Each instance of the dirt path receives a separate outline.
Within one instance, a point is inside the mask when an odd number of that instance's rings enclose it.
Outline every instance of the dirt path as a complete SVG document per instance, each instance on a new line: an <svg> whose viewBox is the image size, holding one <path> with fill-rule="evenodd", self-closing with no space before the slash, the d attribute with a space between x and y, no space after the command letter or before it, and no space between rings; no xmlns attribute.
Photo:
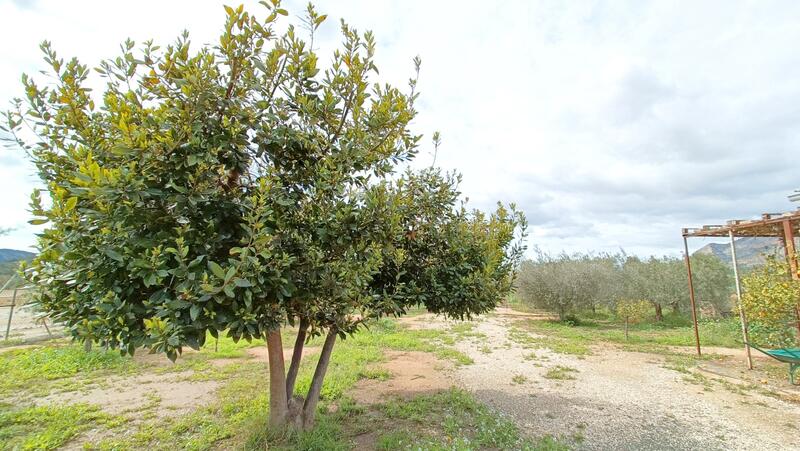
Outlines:
<svg viewBox="0 0 800 451"><path fill-rule="evenodd" d="M472 357L476 363L456 369L455 377L459 384L475 393L483 402L514 418L520 427L533 436L548 434L570 438L581 449L594 450L721 449L764 450L799 449L800 406L752 391L741 392L714 381L692 383L683 379L688 375L665 367L664 358L660 355L620 351L610 346L593 349L593 355L583 358L555 353L545 349L529 350L509 339L508 330L513 318L501 314L478 322L474 331L486 335L484 339L463 340L458 345L459 350ZM416 327L448 327L448 323L426 316L413 319ZM548 372L559 366L577 371L564 370L565 379L547 378Z"/></svg>

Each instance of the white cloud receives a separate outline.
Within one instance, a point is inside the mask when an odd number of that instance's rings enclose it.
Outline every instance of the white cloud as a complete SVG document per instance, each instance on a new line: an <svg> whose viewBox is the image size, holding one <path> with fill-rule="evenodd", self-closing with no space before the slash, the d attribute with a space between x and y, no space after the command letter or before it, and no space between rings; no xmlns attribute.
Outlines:
<svg viewBox="0 0 800 451"><path fill-rule="evenodd" d="M378 42L378 62L382 79L403 86L411 74L411 58L418 54L423 58L417 131L428 135L439 129L445 139L436 162L464 174L463 192L476 206L488 208L497 200L514 201L527 212L533 228L531 243L549 250L614 250L620 246L637 253L677 253L681 248L679 228L794 208L784 196L797 187L795 155L800 135L796 126L800 117L800 86L796 82L800 64L793 46L800 38L800 2L658 2L620 1L568 2L557 1L513 2L369 2L353 1L316 1L319 10L331 16L316 41L324 62L338 39L338 21L341 16L358 29L374 29ZM117 44L127 37L169 42L184 28L190 29L195 43L214 42L224 15L220 3L191 1L71 2L43 1L0 1L0 57L5 62L0 77L0 102L20 94L19 73L39 69L38 41L49 38L63 55L76 55L89 64L116 54ZM18 155L0 157L0 188L4 193L0 226L21 226L14 236L0 239L0 247L25 247L32 243L32 229L24 226L32 171ZM304 2L286 4L292 13L302 12ZM431 160L425 148L418 164L427 165ZM247 5L257 12L256 1Z"/></svg>

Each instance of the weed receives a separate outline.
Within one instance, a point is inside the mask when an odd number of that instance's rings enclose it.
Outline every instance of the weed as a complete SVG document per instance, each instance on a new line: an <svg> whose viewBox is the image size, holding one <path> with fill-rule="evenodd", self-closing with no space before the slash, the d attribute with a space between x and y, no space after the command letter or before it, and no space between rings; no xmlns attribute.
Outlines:
<svg viewBox="0 0 800 451"><path fill-rule="evenodd" d="M548 379L559 380L573 380L577 378L572 374L579 371L573 368L559 365L549 368L544 377Z"/></svg>
<svg viewBox="0 0 800 451"><path fill-rule="evenodd" d="M517 385L524 384L528 379L526 376L519 374L512 376L512 382Z"/></svg>

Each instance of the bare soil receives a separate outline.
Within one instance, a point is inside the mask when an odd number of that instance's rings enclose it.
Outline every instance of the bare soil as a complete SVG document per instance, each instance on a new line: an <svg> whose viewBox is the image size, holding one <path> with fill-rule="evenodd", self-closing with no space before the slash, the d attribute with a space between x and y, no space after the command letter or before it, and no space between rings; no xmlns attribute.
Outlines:
<svg viewBox="0 0 800 451"><path fill-rule="evenodd" d="M453 385L452 374L452 365L438 359L430 353L412 351L406 352L386 351L387 362L378 365L391 373L391 379L384 381L373 379L361 379L352 390L352 398L359 403L366 404L375 404L394 398L408 398L419 395L435 393L449 388Z"/></svg>
<svg viewBox="0 0 800 451"><path fill-rule="evenodd" d="M36 399L36 405L76 403L96 404L105 411L114 414L137 412L143 410L150 402L161 401L153 412L156 416L165 417L179 415L193 411L198 407L213 401L216 390L220 383L213 381L196 381L176 380L176 375L168 373L159 375L150 374L126 378L115 378L103 386L86 390L57 393Z"/></svg>
<svg viewBox="0 0 800 451"><path fill-rule="evenodd" d="M766 390L755 389L741 390L724 378L698 377L668 368L664 355L623 351L610 344L593 348L593 354L584 358L556 353L546 349L527 349L508 338L510 322L521 315L501 310L476 324L475 331L485 334L485 340L464 340L457 345L458 349L473 358L476 363L455 369L454 376L458 384L474 392L477 397L500 412L513 418L524 431L533 436L551 434L571 439L578 449L596 450L690 450L701 449L782 450L799 449L800 405ZM447 328L450 323L425 315L407 320L417 327ZM553 379L550 371L558 367L567 368L567 379ZM786 383L788 392L795 390Z"/></svg>

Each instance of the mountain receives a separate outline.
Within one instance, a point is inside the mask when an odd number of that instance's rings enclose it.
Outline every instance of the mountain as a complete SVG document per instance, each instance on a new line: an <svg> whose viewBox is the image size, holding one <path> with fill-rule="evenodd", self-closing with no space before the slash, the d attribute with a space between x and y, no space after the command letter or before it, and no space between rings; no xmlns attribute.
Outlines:
<svg viewBox="0 0 800 451"><path fill-rule="evenodd" d="M30 252L18 250L10 249L0 249L0 263L5 262L9 262L30 259L36 255Z"/></svg>
<svg viewBox="0 0 800 451"><path fill-rule="evenodd" d="M747 268L757 266L763 264L765 255L774 255L780 257L784 255L783 247L780 239L772 237L743 237L735 240L737 259L738 263L741 268ZM714 255L728 265L731 265L731 255L730 242L725 243L710 243L694 252L694 254L707 254Z"/></svg>

